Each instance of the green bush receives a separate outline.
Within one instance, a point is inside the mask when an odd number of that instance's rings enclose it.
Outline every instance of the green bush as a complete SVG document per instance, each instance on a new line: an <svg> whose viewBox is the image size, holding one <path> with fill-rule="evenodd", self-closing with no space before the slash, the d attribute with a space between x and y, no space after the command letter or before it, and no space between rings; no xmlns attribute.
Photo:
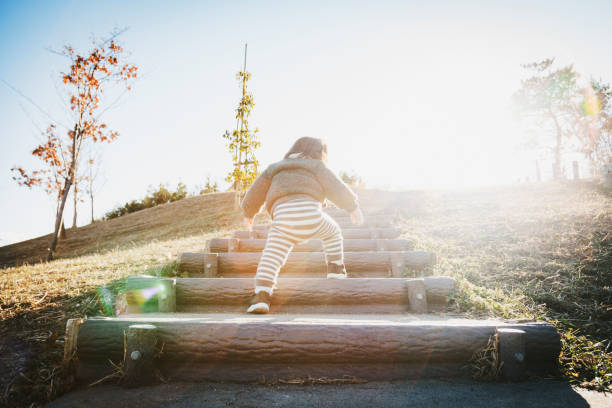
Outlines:
<svg viewBox="0 0 612 408"><path fill-rule="evenodd" d="M200 191L199 192L200 195L204 194L219 192L219 187L217 182L212 182L210 178L210 176L208 176L206 182L206 184L202 187L203 186L199 186L195 189Z"/></svg>
<svg viewBox="0 0 612 408"><path fill-rule="evenodd" d="M133 200L106 213L104 219L109 220L127 214L164 204L180 200L187 197L188 193L186 185L179 182L176 191L172 192L163 184L159 184L158 189L150 188L146 197L139 201Z"/></svg>

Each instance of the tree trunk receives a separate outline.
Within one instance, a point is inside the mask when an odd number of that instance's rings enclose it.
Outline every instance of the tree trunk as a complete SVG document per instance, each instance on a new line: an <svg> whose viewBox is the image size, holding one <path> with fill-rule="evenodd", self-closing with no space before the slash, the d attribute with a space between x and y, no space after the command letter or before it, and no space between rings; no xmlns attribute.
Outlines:
<svg viewBox="0 0 612 408"><path fill-rule="evenodd" d="M72 228L75 229L77 228L77 212L78 192L78 183L75 182L74 185L73 195L74 209L73 221Z"/></svg>
<svg viewBox="0 0 612 408"><path fill-rule="evenodd" d="M560 134L557 134L555 150L554 175L553 173L553 175L555 180L561 179L562 172L561 169L561 138Z"/></svg>
<svg viewBox="0 0 612 408"><path fill-rule="evenodd" d="M63 221L63 215L65 206L68 196L70 190L71 184L72 184L69 177L65 182L61 197L59 206L56 215L56 219L54 232L52 238L48 251L47 257L47 261L51 261L53 259L54 255L59 239L60 232Z"/></svg>
<svg viewBox="0 0 612 408"><path fill-rule="evenodd" d="M63 219L62 218L61 226L60 230L59 239L64 239L66 236L66 232L65 223Z"/></svg>
<svg viewBox="0 0 612 408"><path fill-rule="evenodd" d="M548 111L554 122L556 130L556 142L554 150L554 154L553 175L553 179L557 180L561 178L562 174L561 169L561 159L562 137L562 130L557 118L552 111Z"/></svg>
<svg viewBox="0 0 612 408"><path fill-rule="evenodd" d="M94 221L94 197L92 193L90 193L91 209L91 222L93 225Z"/></svg>

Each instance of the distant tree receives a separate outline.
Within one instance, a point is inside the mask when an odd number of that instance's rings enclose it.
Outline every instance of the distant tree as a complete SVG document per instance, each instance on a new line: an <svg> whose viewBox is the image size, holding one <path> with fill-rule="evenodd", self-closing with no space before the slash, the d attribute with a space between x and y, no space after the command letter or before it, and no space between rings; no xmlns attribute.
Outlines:
<svg viewBox="0 0 612 408"><path fill-rule="evenodd" d="M148 194L143 201L144 208L148 208L159 205L165 204L171 202L177 201L186 197L188 194L186 185L180 182L179 181L176 191L172 192L164 185L160 183L157 189L149 188Z"/></svg>
<svg viewBox="0 0 612 408"><path fill-rule="evenodd" d="M150 187L145 198L139 201L135 200L128 202L124 205L107 212L105 215L105 219L109 220L124 215L171 202L177 201L187 197L188 193L186 185L180 182L179 182L175 191L170 191L164 184L160 184L157 188Z"/></svg>
<svg viewBox="0 0 612 408"><path fill-rule="evenodd" d="M552 135L554 166L553 177L557 179L562 176L562 154L565 143L568 139L576 135L576 124L582 120L582 115L580 111L580 106L583 99L583 91L577 84L578 75L571 65L558 69L553 68L554 59L547 59L542 61L523 65L523 67L532 73L530 77L522 81L521 87L513 96L515 106L520 116L527 120L538 129L538 134L546 134L548 139Z"/></svg>
<svg viewBox="0 0 612 408"><path fill-rule="evenodd" d="M82 165L77 165L77 174L74 178L74 182L72 187L73 197L73 219L72 228L75 229L77 228L78 202L83 202L82 195L83 192L79 189L79 185L83 185L87 183L87 174L86 176L87 169L82 169ZM80 170L84 170L83 174L78 174L82 171Z"/></svg>
<svg viewBox="0 0 612 408"><path fill-rule="evenodd" d="M581 149L586 156L590 159L598 166L612 164L612 90L609 84L602 81L592 79L589 86L584 91L585 95L582 107L584 119L578 132L581 143Z"/></svg>
<svg viewBox="0 0 612 408"><path fill-rule="evenodd" d="M93 49L83 56L79 54L70 46L65 46L62 54L70 60L69 70L62 74L62 80L68 90L70 106L74 123L64 136L56 136L54 124L46 130L46 140L31 153L43 161L43 169L29 172L20 167L13 167L14 177L20 185L29 187L42 186L48 192L57 193L58 203L55 219L55 227L49 247L47 259L52 260L56 250L63 218L66 200L78 174L82 150L85 145L112 141L117 138L118 133L108 129L106 124L100 122L98 112L102 94L112 80L125 84L129 91L131 79L136 78L137 66L119 62L124 49L115 41L120 32L113 32L108 39L93 45Z"/></svg>
<svg viewBox="0 0 612 408"><path fill-rule="evenodd" d="M177 186L177 188L175 192L173 192L170 198L170 202L172 202L180 200L185 198L188 196L188 192L187 187L184 183L180 182L179 182Z"/></svg>
<svg viewBox="0 0 612 408"><path fill-rule="evenodd" d="M55 198L56 204L56 215L59 211L62 195L62 182L66 176L66 168L64 148L60 139L55 134L56 125L52 124L42 133L45 141L32 151L32 155L42 160L46 168L32 171L28 174L24 169L16 166L12 168L13 174L13 179L21 186L25 186L31 188L35 186L39 186L48 194ZM62 232L64 226L62 218L59 230Z"/></svg>
<svg viewBox="0 0 612 408"><path fill-rule="evenodd" d="M244 191L249 187L259 174L258 169L259 164L254 152L261 145L256 136L259 130L257 128L251 132L249 128L248 118L250 115L255 104L252 94L247 92L247 82L251 78L251 74L246 71L246 52L247 48L245 44L245 57L243 69L237 75L237 80L241 84L242 92L242 96L236 111L236 115L237 123L236 128L231 134L227 130L223 136L227 141L227 147L232 155L234 169L226 176L226 181L232 184L232 188L236 191Z"/></svg>
<svg viewBox="0 0 612 408"><path fill-rule="evenodd" d="M101 180L103 176L101 172L102 155L98 152L97 154L90 156L87 162L87 176L85 180L86 182L86 193L90 199L91 219L91 223L94 223L94 198L95 196L103 186L105 184L105 180Z"/></svg>
<svg viewBox="0 0 612 408"><path fill-rule="evenodd" d="M219 191L218 183L217 182L213 182L211 181L210 176L207 176L206 182L204 186L205 187L199 187L199 193L200 195L205 194L217 192Z"/></svg>
<svg viewBox="0 0 612 408"><path fill-rule="evenodd" d="M350 172L342 171L340 173L340 177L345 183L351 187L356 188L362 188L364 185L362 178L353 171Z"/></svg>

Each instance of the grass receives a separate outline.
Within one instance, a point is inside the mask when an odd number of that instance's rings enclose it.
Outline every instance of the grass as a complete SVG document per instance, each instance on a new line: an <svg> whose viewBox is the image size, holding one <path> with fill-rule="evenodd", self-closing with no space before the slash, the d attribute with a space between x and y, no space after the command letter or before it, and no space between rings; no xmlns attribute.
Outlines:
<svg viewBox="0 0 612 408"><path fill-rule="evenodd" d="M0 330L2 353L0 363L1 373L18 377L1 379L3 386L0 393L7 405L14 406L15 401L42 403L51 399L69 389L72 384L71 374L62 367L64 330L67 319L96 315L113 314L113 299L124 286L126 277L145 272L154 273L164 271L163 265L172 263L178 253L203 247L207 239L228 234L230 230L226 229L187 237L116 248L106 252L36 264L4 269L0 288L0 297L2 326ZM28 361L20 366L14 355L24 344L27 348L25 355ZM13 383L7 388L13 378Z"/></svg>
<svg viewBox="0 0 612 408"><path fill-rule="evenodd" d="M436 268L437 274L449 274L457 279L459 290L452 300L452 307L465 314L516 319L524 318L550 321L561 333L562 349L560 360L561 372L570 382L601 391L612 390L612 233L612 198L610 192L588 183L574 184L527 185L511 189L493 189L456 193L432 192L405 209L403 226L406 237L414 240L420 248L436 252L440 261Z"/></svg>
<svg viewBox="0 0 612 408"><path fill-rule="evenodd" d="M234 210L232 196L222 193L188 199L121 217L105 223L91 225L69 232L68 240L60 243L60 252L64 258L42 263L25 264L0 270L0 405L13 406L37 406L60 395L71 388L73 380L71 371L62 365L64 332L67 319L96 315L113 314L115 296L124 286L126 276L145 273L167 274L179 252L204 248L208 239L229 234L237 225L240 218ZM1 248L5 260L30 259L44 253L45 238L39 238L23 243ZM15 248L25 251L23 256Z"/></svg>
<svg viewBox="0 0 612 408"><path fill-rule="evenodd" d="M434 273L455 276L459 290L450 301L449 308L471 317L523 318L549 321L556 325L562 337L561 372L570 382L597 390L610 390L612 382L612 290L612 199L609 193L589 184L544 184L529 186L456 192L371 193L373 203L391 202L402 206L404 236L415 241L418 248L436 252L439 260ZM122 288L127 276L145 272L162 275L173 273L172 262L179 252L203 248L207 239L226 235L238 226L240 219L234 210L231 195L221 194L188 199L135 213L106 222L69 231L68 239L60 244L60 259L47 263L27 264L0 270L0 401L9 406L37 406L69 390L73 381L71 371L62 365L64 332L67 319L95 315L112 314L114 297ZM18 262L44 254L45 239L40 238L0 249L0 261ZM489 361L491 355L482 355L481 359Z"/></svg>

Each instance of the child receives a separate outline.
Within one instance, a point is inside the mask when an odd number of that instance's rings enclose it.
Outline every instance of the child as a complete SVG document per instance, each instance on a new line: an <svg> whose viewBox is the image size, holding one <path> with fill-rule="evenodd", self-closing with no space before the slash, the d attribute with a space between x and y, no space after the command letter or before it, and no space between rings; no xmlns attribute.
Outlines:
<svg viewBox="0 0 612 408"><path fill-rule="evenodd" d="M276 284L279 271L286 261L289 253L295 245L310 239L322 239L327 265L327 278L346 278L346 272L343 261L343 248L341 230L335 221L328 215L322 211L322 203L327 197L338 206L350 213L352 222L358 225L363 224L363 216L359 208L356 195L327 166L327 145L320 139L304 137L297 140L282 161L272 164L257 178L248 191L241 205L245 218L245 224L251 230L254 215L258 212L265 200L267 210L273 219L255 278L255 297L247 313L268 313L271 297Z"/></svg>

